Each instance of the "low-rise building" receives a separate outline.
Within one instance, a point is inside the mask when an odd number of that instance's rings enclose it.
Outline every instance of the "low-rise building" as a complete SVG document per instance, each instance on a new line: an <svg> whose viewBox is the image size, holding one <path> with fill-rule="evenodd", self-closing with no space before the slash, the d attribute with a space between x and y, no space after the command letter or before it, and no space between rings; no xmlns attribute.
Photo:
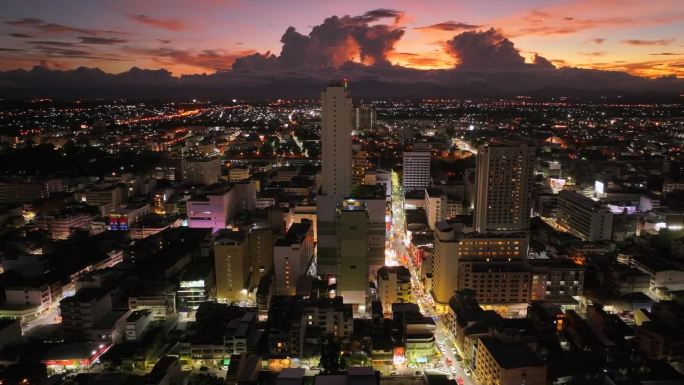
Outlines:
<svg viewBox="0 0 684 385"><path fill-rule="evenodd" d="M384 266L378 270L377 277L378 296L382 304L383 312L387 313L391 312L392 304L410 302L411 284L411 278L409 270L403 266Z"/></svg>
<svg viewBox="0 0 684 385"><path fill-rule="evenodd" d="M546 385L546 367L542 360L525 344L517 342L505 343L494 337L483 337L478 340L475 364L475 375L479 384L486 385Z"/></svg>

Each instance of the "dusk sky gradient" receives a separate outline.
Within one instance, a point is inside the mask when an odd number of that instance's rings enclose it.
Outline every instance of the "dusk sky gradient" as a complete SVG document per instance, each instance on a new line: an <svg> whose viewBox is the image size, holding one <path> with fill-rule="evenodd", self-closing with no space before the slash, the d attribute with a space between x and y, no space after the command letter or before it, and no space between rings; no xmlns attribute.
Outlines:
<svg viewBox="0 0 684 385"><path fill-rule="evenodd" d="M558 67L573 67L620 71L643 77L677 76L684 79L684 0L607 0L441 1L332 1L300 0L296 1L234 0L149 0L141 1L71 0L49 1L25 0L4 0L0 20L0 70L29 69L37 65L52 69L72 69L82 66L98 68L110 73L121 73L132 67L169 70L174 75L210 73L230 69L237 58L258 53L281 54L281 37L290 25L304 36L330 16L361 16L374 9L394 10L393 16L372 20L369 25L382 24L397 32L392 44L381 52L389 63L417 69L439 69L457 67L461 58L446 43L455 36L466 31L486 31L493 27L502 36L509 39L529 64L537 53ZM367 64L379 58L360 57L351 43L344 52L348 59Z"/></svg>

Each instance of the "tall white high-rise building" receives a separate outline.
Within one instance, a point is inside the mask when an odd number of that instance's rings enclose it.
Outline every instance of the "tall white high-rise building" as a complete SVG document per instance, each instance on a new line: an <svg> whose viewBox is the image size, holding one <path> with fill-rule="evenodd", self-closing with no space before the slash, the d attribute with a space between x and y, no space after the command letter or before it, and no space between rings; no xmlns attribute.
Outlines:
<svg viewBox="0 0 684 385"><path fill-rule="evenodd" d="M429 146L416 144L413 151L403 153L403 187L405 192L416 190L422 190L431 186L431 170L430 166L431 158L431 154Z"/></svg>
<svg viewBox="0 0 684 385"><path fill-rule="evenodd" d="M318 271L323 274L335 273L337 240L335 227L337 206L350 192L352 177L352 146L353 104L348 90L346 81L332 81L321 94L321 133L322 165L321 188L316 198L317 209L318 265Z"/></svg>
<svg viewBox="0 0 684 385"><path fill-rule="evenodd" d="M479 147L477 157L475 208L474 217L474 230L481 233L490 232L507 232L524 231L529 230L532 203L533 171L535 156L535 149L525 144L518 145L492 145Z"/></svg>
<svg viewBox="0 0 684 385"><path fill-rule="evenodd" d="M348 91L346 82L339 82L333 81L321 94L321 120L322 130L321 137L322 159L322 194L335 198L335 205L349 194L351 184L352 146L352 119L353 109L352 100Z"/></svg>

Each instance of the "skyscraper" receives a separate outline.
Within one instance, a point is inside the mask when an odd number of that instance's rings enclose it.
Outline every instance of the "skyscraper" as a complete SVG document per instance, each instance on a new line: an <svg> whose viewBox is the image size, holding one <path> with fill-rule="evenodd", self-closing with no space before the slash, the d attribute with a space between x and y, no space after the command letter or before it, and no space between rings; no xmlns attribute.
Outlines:
<svg viewBox="0 0 684 385"><path fill-rule="evenodd" d="M373 107L369 106L357 106L354 111L354 129L359 130L372 130L376 122L377 115L376 111Z"/></svg>
<svg viewBox="0 0 684 385"><path fill-rule="evenodd" d="M414 147L413 151L403 153L403 185L404 191L422 190L430 186L431 182L431 171L430 166L431 158L431 154L429 145L417 144Z"/></svg>
<svg viewBox="0 0 684 385"><path fill-rule="evenodd" d="M497 232L524 231L529 229L532 202L533 168L535 157L535 149L525 144L518 145L495 145L483 146L478 149L477 160L474 223L474 230L481 233L490 232Z"/></svg>
<svg viewBox="0 0 684 385"><path fill-rule="evenodd" d="M332 81L321 94L321 119L322 131L321 135L322 155L322 194L335 198L332 214L334 217L334 208L336 204L349 194L351 184L352 144L351 134L352 130L352 117L353 111L352 100L349 94L346 81Z"/></svg>
<svg viewBox="0 0 684 385"><path fill-rule="evenodd" d="M321 189L316 197L317 211L318 265L318 273L327 274L335 273L337 238L335 225L337 204L349 195L351 185L352 169L352 140L351 136L352 128L353 106L347 87L346 81L332 81L321 94L321 126L322 168Z"/></svg>

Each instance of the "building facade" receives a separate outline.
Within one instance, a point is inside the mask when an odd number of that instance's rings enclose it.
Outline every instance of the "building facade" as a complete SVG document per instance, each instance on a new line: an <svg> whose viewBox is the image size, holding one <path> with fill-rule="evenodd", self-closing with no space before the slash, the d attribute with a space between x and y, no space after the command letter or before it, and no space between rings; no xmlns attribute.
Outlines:
<svg viewBox="0 0 684 385"><path fill-rule="evenodd" d="M563 190L558 195L558 221L560 225L565 227L569 232L585 241L591 241L610 240L612 237L613 214L608 208L593 200L578 193L573 191Z"/></svg>
<svg viewBox="0 0 684 385"><path fill-rule="evenodd" d="M313 227L311 222L305 221L291 225L286 234L277 239L273 248L275 284L275 295L296 295L296 284L299 277L305 275L310 265L313 261L314 250L313 235Z"/></svg>
<svg viewBox="0 0 684 385"><path fill-rule="evenodd" d="M214 244L215 271L217 292L216 296L219 301L232 302L240 301L247 293L247 289L249 282L249 269L250 265L249 256L249 244L246 232L238 231L222 230L218 234Z"/></svg>
<svg viewBox="0 0 684 385"><path fill-rule="evenodd" d="M535 149L524 144L514 146L510 145L481 146L478 150L477 157L475 207L474 214L474 230L481 233L496 231L524 231L529 229L532 204L533 172L535 157Z"/></svg>
<svg viewBox="0 0 684 385"><path fill-rule="evenodd" d="M431 168L430 164L431 158L431 153L429 148L425 151L419 151L403 152L403 184L404 192L407 192L415 190L422 190L431 186Z"/></svg>

